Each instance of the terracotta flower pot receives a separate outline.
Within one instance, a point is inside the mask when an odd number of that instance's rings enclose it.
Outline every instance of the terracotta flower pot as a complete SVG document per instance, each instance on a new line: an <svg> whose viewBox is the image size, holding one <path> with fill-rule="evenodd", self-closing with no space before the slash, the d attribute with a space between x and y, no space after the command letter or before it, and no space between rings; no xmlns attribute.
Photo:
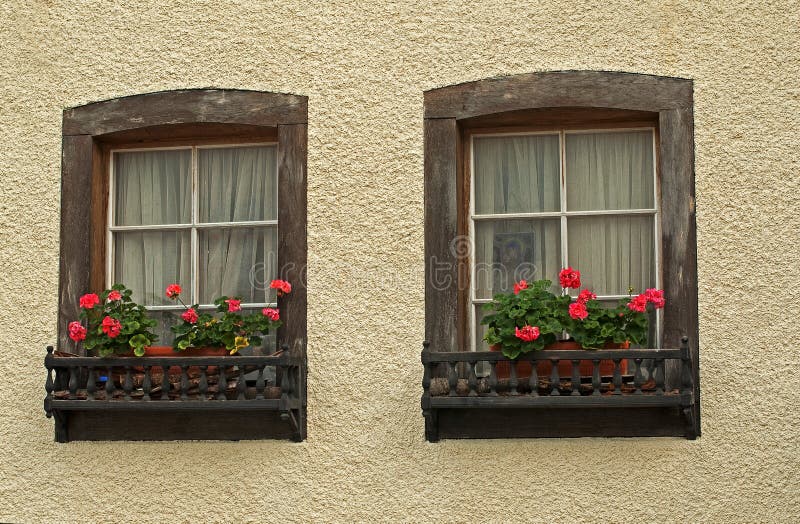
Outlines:
<svg viewBox="0 0 800 524"><path fill-rule="evenodd" d="M211 347L189 348L183 351L175 351L172 346L147 346L145 349L145 357L178 357L225 356L229 354L228 350L223 347ZM181 368L178 366L171 366L169 370L169 375L181 375ZM151 372L159 375L162 371L160 366L155 366L151 368ZM189 366L189 372L194 373L199 373L199 368L195 366ZM144 372L144 368L140 366L132 368L138 372ZM216 366L209 366L207 371L212 373L216 370ZM132 352L128 354L119 356L133 357L134 355Z"/></svg>
<svg viewBox="0 0 800 524"><path fill-rule="evenodd" d="M560 341L549 345L544 348L546 350L582 350L583 348L577 342L571 341ZM599 362L599 370L600 376L611 376L614 372L614 360L604 359ZM559 361L558 366L558 373L561 378L572 378L572 361ZM579 364L579 374L583 377L591 377L593 374L593 364L592 360L581 360ZM537 363L537 372L540 377L549 377L552 372L552 363L545 361ZM631 346L629 342L619 344L609 343L604 345L604 349L627 349ZM627 360L620 361L620 370L621 374L627 374Z"/></svg>
<svg viewBox="0 0 800 524"><path fill-rule="evenodd" d="M517 378L519 380L529 378L532 372L532 365L530 361L519 361L516 368ZM495 369L495 372L498 380L509 379L511 372L511 367L509 362L497 362ZM497 352L501 351L501 345L490 345L490 351Z"/></svg>

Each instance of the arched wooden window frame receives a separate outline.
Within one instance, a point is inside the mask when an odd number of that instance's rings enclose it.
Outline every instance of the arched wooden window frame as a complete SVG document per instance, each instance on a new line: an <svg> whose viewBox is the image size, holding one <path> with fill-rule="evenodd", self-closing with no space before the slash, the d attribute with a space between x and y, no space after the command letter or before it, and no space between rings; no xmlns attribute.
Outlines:
<svg viewBox="0 0 800 524"><path fill-rule="evenodd" d="M269 136L277 139L278 167L278 263L280 277L293 282L293 293L278 299L284 323L278 334L279 340L304 353L306 340L306 264L307 256L306 227L307 97L289 94L238 90L200 89L157 92L117 98L66 109L63 114L62 134L61 204L59 281L58 340L61 348L71 347L66 328L68 321L78 318L77 298L83 293L101 290L104 285L105 247L105 215L108 199L103 150L107 144L117 142L172 140L179 138L225 139L240 136Z"/></svg>
<svg viewBox="0 0 800 524"><path fill-rule="evenodd" d="M465 350L463 316L459 288L463 286L467 263L460 240L461 200L466 175L462 159L462 127L471 120L529 110L567 108L591 108L646 112L657 116L659 156L661 227L660 248L663 286L670 306L664 310L662 347L679 347L683 336L689 336L696 383L694 414L696 428L700 429L697 276L693 122L693 81L688 79L617 72L583 71L561 71L534 73L487 79L429 90L424 93L424 173L426 278L425 299L425 333L433 351Z"/></svg>

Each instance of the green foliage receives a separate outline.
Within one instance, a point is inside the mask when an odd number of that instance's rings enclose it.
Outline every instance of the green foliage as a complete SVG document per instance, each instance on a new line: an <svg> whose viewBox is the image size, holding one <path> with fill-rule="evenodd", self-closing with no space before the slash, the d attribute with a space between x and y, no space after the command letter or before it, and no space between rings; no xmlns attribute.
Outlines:
<svg viewBox="0 0 800 524"><path fill-rule="evenodd" d="M170 328L176 335L173 346L177 351L183 351L192 347L225 347L232 355L247 346L259 346L263 341L262 337L268 334L271 329L276 329L283 323L279 320L273 321L260 311L244 315L241 311L229 311L227 300L232 299L239 300L239 297L233 297L221 296L214 301L217 314L198 313L197 322L190 322L184 319L177 325ZM198 312L198 305L194 304L188 307Z"/></svg>
<svg viewBox="0 0 800 524"><path fill-rule="evenodd" d="M157 325L154 319L149 318L145 307L135 303L131 298L132 292L121 284L117 284L99 294L100 302L91 308L81 308L80 319L87 322L87 331L83 346L88 350L94 350L101 356L128 354L132 351L138 356L144 355L144 348L154 343L158 338L151 330ZM102 320L107 317L120 322L120 331L118 335L113 337L103 331ZM122 297L118 300L108 301L108 295L113 291L118 292Z"/></svg>
<svg viewBox="0 0 800 524"><path fill-rule="evenodd" d="M582 320L569 318L565 325L565 329L573 339L586 349L602 349L606 344L613 343L618 344L628 342L635 344L643 344L647 342L648 328L649 324L647 314L630 310L627 305L628 301L622 300L613 308L604 307L596 300L588 300L586 304L588 316Z"/></svg>

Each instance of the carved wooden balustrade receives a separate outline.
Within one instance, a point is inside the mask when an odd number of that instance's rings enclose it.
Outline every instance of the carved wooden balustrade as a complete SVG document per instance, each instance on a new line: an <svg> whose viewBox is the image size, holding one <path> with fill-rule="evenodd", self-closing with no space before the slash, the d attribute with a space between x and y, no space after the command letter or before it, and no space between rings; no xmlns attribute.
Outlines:
<svg viewBox="0 0 800 524"><path fill-rule="evenodd" d="M445 438L489 438L519 436L616 436L681 435L691 439L697 437L697 428L693 427L694 383L688 340L684 338L680 349L558 350L534 351L511 361L499 352L434 352L425 342L422 354L423 374L421 403L426 425L426 439L432 442ZM601 361L613 361L613 374L601 375ZM570 363L568 375L559 372L559 363ZM580 368L588 363L592 372L581 376ZM540 376L543 362L550 371ZM518 371L524 366L525 377Z"/></svg>
<svg viewBox="0 0 800 524"><path fill-rule="evenodd" d="M143 436L139 433L133 439L209 438L235 439L246 438L275 438L269 434L259 435L250 428L259 426L254 419L263 416L265 412L277 413L281 421L288 426L288 432L284 431L292 440L299 441L305 439L305 357L285 348L270 356L207 356L131 357L69 357L56 355L50 345L45 361L47 373L44 407L47 416L55 418L55 438L59 443L73 440L73 432L81 435L78 439L126 438L114 436L86 437L84 423L69 420L77 414L99 413L101 417L122 413L131 427L136 417L163 416L169 422L182 420L199 431L192 432L187 428L171 429L161 434L158 430ZM190 413L202 414L202 418L186 417ZM136 435L136 428L130 427L131 433ZM215 419L215 414L223 414Z"/></svg>

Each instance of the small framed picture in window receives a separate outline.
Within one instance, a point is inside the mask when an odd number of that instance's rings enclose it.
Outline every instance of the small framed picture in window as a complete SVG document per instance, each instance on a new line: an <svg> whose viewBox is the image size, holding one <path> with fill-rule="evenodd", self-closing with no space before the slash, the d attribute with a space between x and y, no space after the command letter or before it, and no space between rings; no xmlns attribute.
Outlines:
<svg viewBox="0 0 800 524"><path fill-rule="evenodd" d="M515 282L521 279L530 279L535 275L534 258L534 246L535 236L533 231L527 232L517 232L495 233L493 239L493 293L503 293L511 291Z"/></svg>

